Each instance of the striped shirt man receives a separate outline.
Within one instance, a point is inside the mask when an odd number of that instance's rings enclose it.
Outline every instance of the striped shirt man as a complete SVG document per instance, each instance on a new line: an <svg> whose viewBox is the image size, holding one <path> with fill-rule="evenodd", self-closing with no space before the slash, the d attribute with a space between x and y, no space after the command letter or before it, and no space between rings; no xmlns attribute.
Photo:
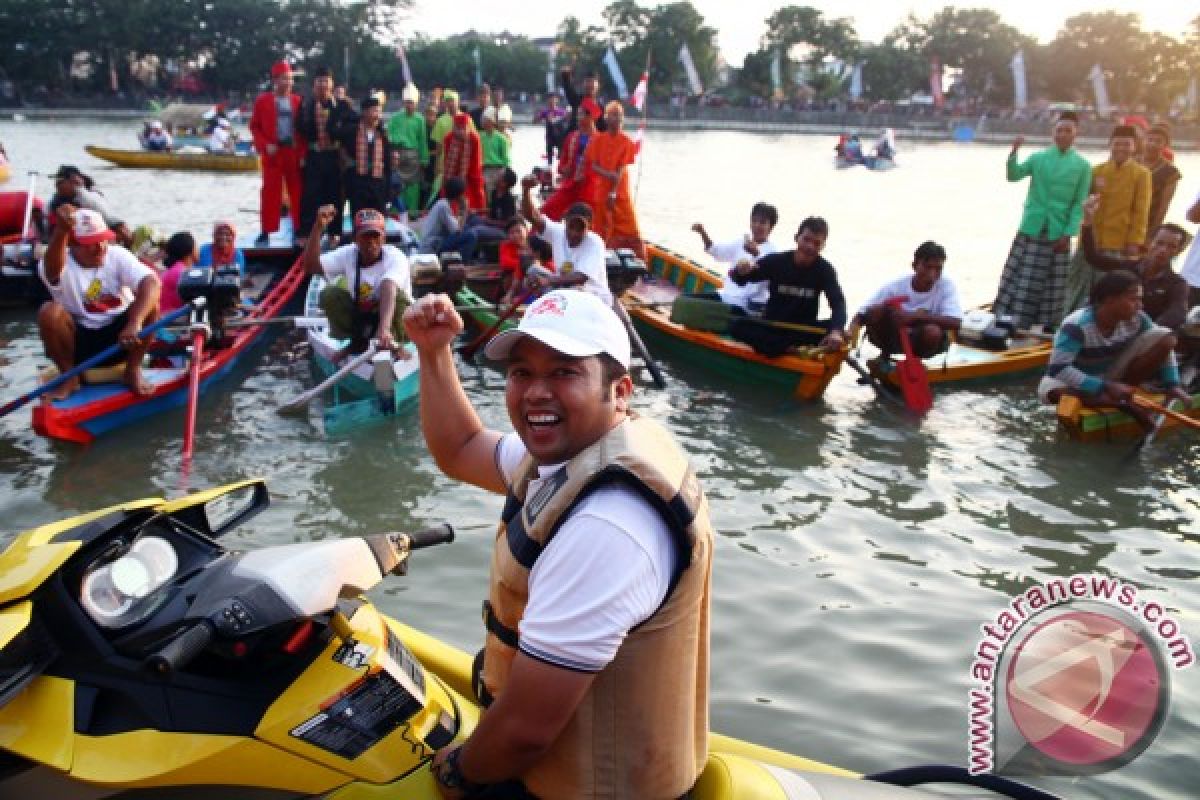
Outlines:
<svg viewBox="0 0 1200 800"><path fill-rule="evenodd" d="M1129 357L1145 349L1137 339L1145 336L1147 345L1158 340L1157 332L1169 334L1168 330L1157 327L1147 314L1140 312L1131 319L1118 322L1112 333L1106 336L1098 327L1094 307L1088 306L1069 315L1063 322L1055 338L1045 377L1037 391L1044 402L1049 391L1058 388L1069 388L1088 395L1099 394L1104 388L1105 379L1119 380ZM1159 371L1159 379L1167 390L1180 385L1180 377L1175 357L1172 352L1164 361Z"/></svg>

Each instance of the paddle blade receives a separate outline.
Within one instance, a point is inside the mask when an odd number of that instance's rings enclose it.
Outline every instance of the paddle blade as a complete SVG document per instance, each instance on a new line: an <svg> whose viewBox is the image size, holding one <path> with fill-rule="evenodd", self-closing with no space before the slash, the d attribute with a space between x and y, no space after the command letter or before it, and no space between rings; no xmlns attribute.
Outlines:
<svg viewBox="0 0 1200 800"><path fill-rule="evenodd" d="M928 381L928 376L924 365L919 359L907 357L897 365L897 375L906 405L912 411L919 414L924 414L932 408L933 402L933 397Z"/></svg>

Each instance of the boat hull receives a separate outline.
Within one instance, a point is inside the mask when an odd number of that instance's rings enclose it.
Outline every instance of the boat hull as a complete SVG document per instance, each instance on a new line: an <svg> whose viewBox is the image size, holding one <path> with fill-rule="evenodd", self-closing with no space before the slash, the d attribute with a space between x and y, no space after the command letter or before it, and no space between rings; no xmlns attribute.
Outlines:
<svg viewBox="0 0 1200 800"><path fill-rule="evenodd" d="M143 369L144 378L155 388L148 397L137 397L119 382L84 386L64 400L43 399L33 410L33 428L40 435L64 441L86 444L111 431L186 404L188 391L188 370L183 366L170 369ZM265 335L267 325L241 327L234 333L228 346L208 351L200 373L201 394L228 374L256 343ZM249 311L247 319L270 319L279 315L296 295L307 277L301 260L297 260Z"/></svg>
<svg viewBox="0 0 1200 800"><path fill-rule="evenodd" d="M945 353L923 360L930 384L953 385L993 382L1029 376L1044 371L1052 349L1051 342L1030 340L1003 351L993 351L953 341ZM899 389L898 370L892 370L880 375L881 379Z"/></svg>
<svg viewBox="0 0 1200 800"><path fill-rule="evenodd" d="M1088 408L1076 397L1066 395L1057 403L1056 414L1059 425L1071 439L1084 442L1110 441L1140 436L1145 432L1135 420L1123 411L1115 408ZM1193 419L1200 419L1200 391L1191 395L1190 407L1180 413ZM1168 417L1163 421L1162 430L1179 427L1181 423ZM1156 403L1164 404L1165 398L1161 395L1142 393Z"/></svg>
<svg viewBox="0 0 1200 800"><path fill-rule="evenodd" d="M182 153L162 151L126 150L89 145L84 148L90 155L114 164L120 167L230 172L253 172L259 170L259 160L257 155L227 155L207 153Z"/></svg>
<svg viewBox="0 0 1200 800"><path fill-rule="evenodd" d="M652 279L639 281L621 298L652 352L661 352L717 373L736 382L764 384L786 388L796 399L808 401L819 398L840 369L846 354L845 350L809 356L786 354L777 358L762 357L746 344L715 333L687 328L670 320L670 301L681 292L696 292L716 289L722 285L722 277L686 257L651 243L647 248L647 263Z"/></svg>

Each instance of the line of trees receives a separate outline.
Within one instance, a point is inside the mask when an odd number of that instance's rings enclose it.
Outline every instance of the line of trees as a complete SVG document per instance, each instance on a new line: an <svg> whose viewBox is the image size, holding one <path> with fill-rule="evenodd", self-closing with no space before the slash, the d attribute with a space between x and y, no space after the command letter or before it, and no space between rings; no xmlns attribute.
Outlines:
<svg viewBox="0 0 1200 800"><path fill-rule="evenodd" d="M747 56L742 67L723 73L714 30L688 0L643 7L633 0L614 0L603 12L604 26L585 26L575 17L564 18L556 31L554 65L573 64L596 70L609 82L600 60L611 45L631 85L649 64L651 95L662 98L685 84L678 50L686 43L705 87L721 83L726 93L754 97L793 96L801 89L820 100L847 95L849 66L863 64L863 99L897 101L929 87L929 64L934 57L957 78L956 93L992 105L1009 106L1014 95L1010 62L1017 49L1024 51L1031 98L1076 101L1089 97L1087 77L1094 64L1102 65L1113 103L1165 113L1200 70L1200 15L1177 37L1142 30L1139 15L1097 11L1070 17L1053 40L1042 46L989 9L947 7L924 19L911 15L877 43L862 42L850 21L807 6L782 6L765 20L759 48ZM549 64L544 44L522 36L471 32L437 40L413 34L405 22L414 0L174 0L169 4L145 0L0 0L0 27L8 44L0 50L0 74L27 92L37 86L52 92L145 94L206 89L210 95L253 90L264 84L271 63L284 56L302 66L331 65L342 79L349 68L352 88L376 87L398 90L402 80L395 46L403 40L413 73L419 85L473 86L477 53L483 79L515 92L544 92Z"/></svg>

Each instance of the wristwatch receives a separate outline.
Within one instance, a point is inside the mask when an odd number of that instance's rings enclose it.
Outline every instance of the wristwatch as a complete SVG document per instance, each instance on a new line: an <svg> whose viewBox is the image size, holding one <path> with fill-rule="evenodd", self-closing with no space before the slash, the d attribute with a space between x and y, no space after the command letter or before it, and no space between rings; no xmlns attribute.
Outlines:
<svg viewBox="0 0 1200 800"><path fill-rule="evenodd" d="M431 761L431 770L435 779L439 785L447 789L459 790L470 794L483 789L483 784L476 784L467 780L464 776L459 765L459 760L462 748L459 746L449 752L447 756L440 765L434 765Z"/></svg>

